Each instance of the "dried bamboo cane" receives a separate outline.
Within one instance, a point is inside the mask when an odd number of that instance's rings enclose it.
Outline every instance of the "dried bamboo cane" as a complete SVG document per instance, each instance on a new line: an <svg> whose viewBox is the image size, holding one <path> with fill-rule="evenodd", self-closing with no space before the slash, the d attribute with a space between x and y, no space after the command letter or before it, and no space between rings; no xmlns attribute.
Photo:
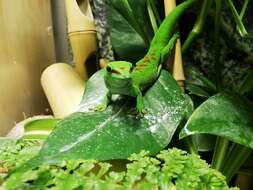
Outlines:
<svg viewBox="0 0 253 190"><path fill-rule="evenodd" d="M68 34L73 53L74 64L76 72L86 81L91 73L88 73L88 70L95 70L90 68L85 64L87 60L91 55L95 53L96 49L96 31L92 13L91 10L90 5L88 0L65 0L66 10L68 25ZM94 65L90 65L88 66L92 67L96 68L96 63L95 62Z"/></svg>
<svg viewBox="0 0 253 190"><path fill-rule="evenodd" d="M174 53L172 53L171 66L171 71L173 76L177 82L179 86L180 86L182 91L184 91L184 83L185 79L183 67L182 61L181 44L180 39L178 39L175 46L174 51ZM165 14L168 15L176 6L176 0L164 0Z"/></svg>
<svg viewBox="0 0 253 190"><path fill-rule="evenodd" d="M46 68L43 72L41 78L41 82L42 86L51 108L56 118L62 118L74 112L81 101L83 94L85 85L83 80L75 71L71 66L65 63L55 63Z"/></svg>

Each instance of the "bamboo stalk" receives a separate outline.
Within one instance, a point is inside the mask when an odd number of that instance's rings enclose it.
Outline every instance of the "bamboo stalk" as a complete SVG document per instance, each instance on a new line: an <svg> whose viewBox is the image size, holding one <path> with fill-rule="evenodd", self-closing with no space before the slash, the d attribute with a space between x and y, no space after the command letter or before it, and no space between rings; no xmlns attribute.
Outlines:
<svg viewBox="0 0 253 190"><path fill-rule="evenodd" d="M185 78L182 61L181 44L180 39L178 39L175 46L174 51L174 56L172 53L171 65L171 69L172 75L177 82L179 86L180 86L182 91L184 92L184 84ZM176 6L176 0L164 0L165 14L168 15Z"/></svg>
<svg viewBox="0 0 253 190"><path fill-rule="evenodd" d="M95 62L93 65L89 65L86 63L88 59L91 55L95 54L96 50L96 31L92 13L91 10L90 5L88 0L82 0L78 1L74 0L65 0L68 28L68 34L70 43L72 48L74 65L75 70L81 77L85 81L87 81L89 77L92 73L88 72L92 70L96 70L97 66Z"/></svg>
<svg viewBox="0 0 253 190"><path fill-rule="evenodd" d="M55 63L46 68L43 72L41 76L41 83L46 96L54 114L55 118L62 118L74 112L81 101L83 95L85 84L84 86L84 81L75 71L70 65L63 63Z"/></svg>

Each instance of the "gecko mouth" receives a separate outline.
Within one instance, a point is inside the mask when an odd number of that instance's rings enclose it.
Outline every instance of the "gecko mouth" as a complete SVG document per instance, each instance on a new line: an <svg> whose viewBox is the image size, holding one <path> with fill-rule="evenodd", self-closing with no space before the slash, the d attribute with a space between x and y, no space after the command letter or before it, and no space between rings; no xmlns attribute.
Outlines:
<svg viewBox="0 0 253 190"><path fill-rule="evenodd" d="M122 75L119 71L115 70L111 70L111 73Z"/></svg>

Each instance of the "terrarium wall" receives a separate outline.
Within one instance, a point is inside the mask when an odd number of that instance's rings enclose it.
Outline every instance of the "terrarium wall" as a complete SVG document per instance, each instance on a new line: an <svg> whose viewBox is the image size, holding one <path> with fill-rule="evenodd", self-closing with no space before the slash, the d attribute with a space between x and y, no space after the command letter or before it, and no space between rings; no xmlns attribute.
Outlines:
<svg viewBox="0 0 253 190"><path fill-rule="evenodd" d="M40 83L40 77L42 72L47 66L55 61L55 52L52 26L51 9L50 0L37 1L31 0L0 0L0 74L0 125L0 136L2 136L8 132L15 123L20 121L27 117L44 113L48 105Z"/></svg>

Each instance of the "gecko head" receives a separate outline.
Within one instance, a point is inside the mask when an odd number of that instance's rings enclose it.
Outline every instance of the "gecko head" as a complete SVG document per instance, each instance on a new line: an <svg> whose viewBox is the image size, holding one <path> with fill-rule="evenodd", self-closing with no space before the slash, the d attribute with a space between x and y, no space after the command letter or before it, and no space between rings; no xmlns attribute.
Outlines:
<svg viewBox="0 0 253 190"><path fill-rule="evenodd" d="M124 61L115 61L108 63L108 65L106 66L105 81L105 82L109 88L122 88L126 87L131 83L131 79L130 75L132 71L133 67L132 63Z"/></svg>

